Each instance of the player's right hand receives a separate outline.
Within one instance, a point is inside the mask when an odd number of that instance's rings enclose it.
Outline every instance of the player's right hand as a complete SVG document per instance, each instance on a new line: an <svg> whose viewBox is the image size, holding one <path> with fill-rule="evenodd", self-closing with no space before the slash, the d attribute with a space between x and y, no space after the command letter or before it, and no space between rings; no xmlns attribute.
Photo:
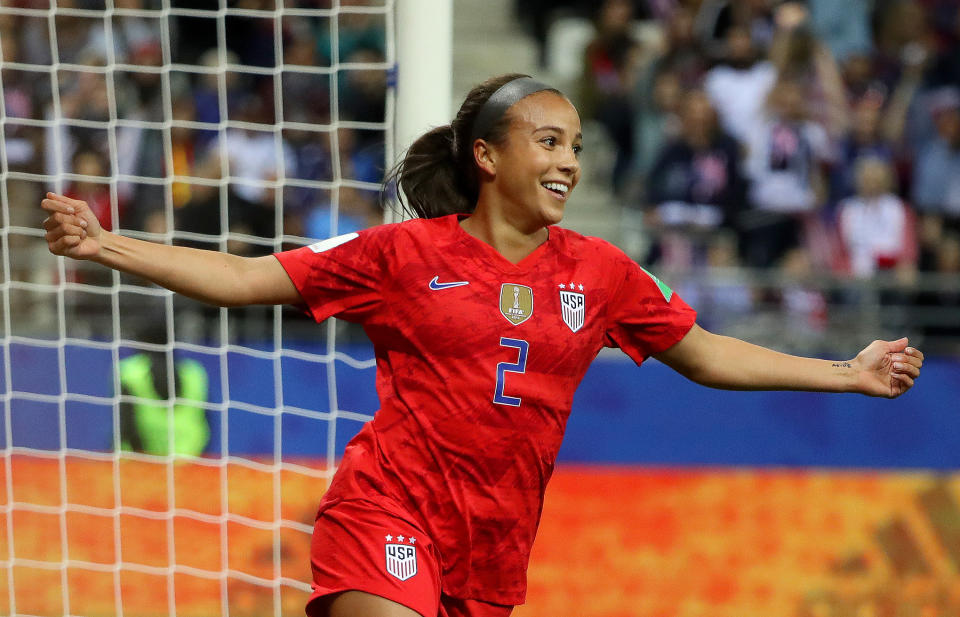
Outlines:
<svg viewBox="0 0 960 617"><path fill-rule="evenodd" d="M43 221L43 227L46 231L45 238L51 253L77 259L89 259L97 255L101 248L101 226L86 202L54 193L47 193L46 197L41 203L41 207L51 214Z"/></svg>

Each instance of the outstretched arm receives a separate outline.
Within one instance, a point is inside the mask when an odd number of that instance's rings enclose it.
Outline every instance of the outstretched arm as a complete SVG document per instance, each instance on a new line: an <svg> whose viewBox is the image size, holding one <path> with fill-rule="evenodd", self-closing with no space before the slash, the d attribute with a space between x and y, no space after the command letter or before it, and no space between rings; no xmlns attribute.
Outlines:
<svg viewBox="0 0 960 617"><path fill-rule="evenodd" d="M246 258L219 252L167 245L133 239L102 230L95 216L85 202L49 192L40 206L50 214L43 224L49 248L52 253L77 259L90 260L121 271L139 276L166 288L203 302L219 306L241 306L253 304L296 304L302 301L300 295L278 260L272 256Z"/></svg>
<svg viewBox="0 0 960 617"><path fill-rule="evenodd" d="M875 396L894 398L907 391L919 375L924 356L920 351L908 346L906 338L895 341L874 341L850 361L835 361L798 357L778 352L734 338L713 334L695 325L680 342L655 357L693 381L711 387L735 390L795 390L837 392L854 392Z"/></svg>

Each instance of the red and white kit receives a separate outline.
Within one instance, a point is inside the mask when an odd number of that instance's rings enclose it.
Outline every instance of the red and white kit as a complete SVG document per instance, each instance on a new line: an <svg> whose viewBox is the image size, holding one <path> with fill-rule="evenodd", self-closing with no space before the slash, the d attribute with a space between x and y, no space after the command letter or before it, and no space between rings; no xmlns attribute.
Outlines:
<svg viewBox="0 0 960 617"><path fill-rule="evenodd" d="M517 265L510 262L489 246L462 230L456 215L376 227L277 255L317 322L332 316L362 323L375 348L380 409L346 448L342 464L321 502L313 546L315 597L351 588L379 594L426 614L436 614L440 595L506 605L524 601L528 561L544 498L576 388L601 347L619 347L638 363L678 342L693 325L696 313L668 288L607 242L550 226L548 240Z"/></svg>

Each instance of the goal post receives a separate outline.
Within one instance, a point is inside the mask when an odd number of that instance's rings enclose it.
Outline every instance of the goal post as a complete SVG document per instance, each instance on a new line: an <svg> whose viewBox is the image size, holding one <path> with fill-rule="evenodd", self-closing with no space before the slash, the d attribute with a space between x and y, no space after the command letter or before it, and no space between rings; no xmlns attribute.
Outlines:
<svg viewBox="0 0 960 617"><path fill-rule="evenodd" d="M451 108L453 60L452 40L453 0L397 0L396 9L397 31L397 118L395 131L397 148L394 157L395 161L417 137L432 128L450 123Z"/></svg>

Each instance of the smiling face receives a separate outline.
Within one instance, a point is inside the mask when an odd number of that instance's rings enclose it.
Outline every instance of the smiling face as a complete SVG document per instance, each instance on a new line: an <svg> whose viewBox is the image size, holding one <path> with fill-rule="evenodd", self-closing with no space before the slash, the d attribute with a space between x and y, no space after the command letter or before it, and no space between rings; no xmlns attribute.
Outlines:
<svg viewBox="0 0 960 617"><path fill-rule="evenodd" d="M505 139L500 144L488 143L478 140L475 144L475 155L480 168L481 182L479 206L499 208L501 216L519 230L529 233L562 220L565 203L580 178L579 154L582 142L580 119L573 105L563 96L550 92L539 92L523 98L509 109L510 128Z"/></svg>

